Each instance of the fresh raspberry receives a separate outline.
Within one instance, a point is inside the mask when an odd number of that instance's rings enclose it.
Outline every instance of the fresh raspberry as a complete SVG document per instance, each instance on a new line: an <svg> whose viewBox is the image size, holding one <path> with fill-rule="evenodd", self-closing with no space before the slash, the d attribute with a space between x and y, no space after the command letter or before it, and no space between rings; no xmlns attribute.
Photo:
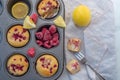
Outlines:
<svg viewBox="0 0 120 80"><path fill-rule="evenodd" d="M50 33L53 34L56 32L56 26L55 25L51 25L49 28Z"/></svg>
<svg viewBox="0 0 120 80"><path fill-rule="evenodd" d="M42 28L42 30L43 36L47 30L47 28Z"/></svg>
<svg viewBox="0 0 120 80"><path fill-rule="evenodd" d="M31 47L33 48L29 48L27 52L28 55L33 58L35 55L35 48Z"/></svg>
<svg viewBox="0 0 120 80"><path fill-rule="evenodd" d="M43 42L39 40L36 41L39 46L42 46L43 44Z"/></svg>
<svg viewBox="0 0 120 80"><path fill-rule="evenodd" d="M43 40L46 41L51 39L52 37L49 31L50 30L46 30L45 34L44 32Z"/></svg>
<svg viewBox="0 0 120 80"><path fill-rule="evenodd" d="M49 41L45 41L47 42L44 42L44 47L49 49L49 48L53 47L51 46Z"/></svg>
<svg viewBox="0 0 120 80"><path fill-rule="evenodd" d="M53 38L59 39L59 35L60 34L57 33L53 34Z"/></svg>
<svg viewBox="0 0 120 80"><path fill-rule="evenodd" d="M35 13L33 13L30 17L33 21L36 25L38 19L38 15Z"/></svg>
<svg viewBox="0 0 120 80"><path fill-rule="evenodd" d="M39 38L41 40L43 37L43 33L42 32L39 32L35 33L35 34L38 40Z"/></svg>
<svg viewBox="0 0 120 80"><path fill-rule="evenodd" d="M55 38L53 38L50 42L51 45L53 46L57 46L59 44L59 40Z"/></svg>

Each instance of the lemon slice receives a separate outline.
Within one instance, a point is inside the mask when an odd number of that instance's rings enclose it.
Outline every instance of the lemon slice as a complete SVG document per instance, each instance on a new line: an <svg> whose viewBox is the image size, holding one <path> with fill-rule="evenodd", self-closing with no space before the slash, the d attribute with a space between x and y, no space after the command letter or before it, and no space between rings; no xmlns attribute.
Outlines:
<svg viewBox="0 0 120 80"><path fill-rule="evenodd" d="M54 24L60 27L65 28L66 26L66 24L62 16L58 16L53 22L54 22Z"/></svg>
<svg viewBox="0 0 120 80"><path fill-rule="evenodd" d="M24 21L23 26L23 28L27 29L31 29L36 28L36 25L35 24L30 17L31 16L27 16Z"/></svg>
<svg viewBox="0 0 120 80"><path fill-rule="evenodd" d="M25 17L28 13L29 9L27 5L28 4L26 4L22 2L17 2L19 3L14 4L12 8L12 13L13 17L18 18L16 19L21 19Z"/></svg>

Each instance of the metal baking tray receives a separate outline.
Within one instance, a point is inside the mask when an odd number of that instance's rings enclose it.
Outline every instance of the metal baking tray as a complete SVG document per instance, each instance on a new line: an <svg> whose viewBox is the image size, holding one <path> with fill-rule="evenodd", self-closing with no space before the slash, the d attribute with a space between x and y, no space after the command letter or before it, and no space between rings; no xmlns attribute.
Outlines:
<svg viewBox="0 0 120 80"><path fill-rule="evenodd" d="M18 19L13 18L10 12L10 8L12 4L18 1L23 1L29 5L30 10L28 15L31 15L33 13L37 13L37 4L42 0L0 0L0 52L0 80L55 80L60 77L63 71L64 67L64 61L65 57L64 46L65 42L64 41L65 34L65 30L62 28L57 27L60 37L60 41L59 45L50 49L43 48L39 46L36 44L35 35L36 31L42 26L48 24L54 24L53 21L56 17L60 15L64 17L63 18L65 17L65 8L64 4L62 0L58 0L60 5L60 9L57 15L57 16L54 17L50 19L43 19L39 17L38 18L37 25L36 23L37 27L36 29L29 30L30 34L30 40L26 46L18 48L13 47L7 42L6 35L9 28L13 25L19 24L23 24L23 19L18 20ZM43 53L47 53L52 55L56 57L58 61L59 65L59 67L57 71L53 76L49 77L43 77L39 75L36 71L35 66L36 61L39 56L45 54ZM26 56L29 61L30 65L28 70L23 76L17 77L10 74L8 72L6 68L6 63L9 56L14 55L12 54L16 52ZM30 47L34 47L36 49L36 53L34 58L32 58L27 55L27 51Z"/></svg>

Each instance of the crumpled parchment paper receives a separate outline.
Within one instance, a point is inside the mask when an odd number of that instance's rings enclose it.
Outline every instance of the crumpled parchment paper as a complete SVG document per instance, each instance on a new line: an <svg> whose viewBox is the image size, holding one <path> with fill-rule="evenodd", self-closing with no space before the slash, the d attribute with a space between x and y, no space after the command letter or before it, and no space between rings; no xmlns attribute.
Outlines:
<svg viewBox="0 0 120 80"><path fill-rule="evenodd" d="M98 72L107 80L116 80L116 60L115 43L115 33L114 16L114 11L112 1L108 0L63 0L65 5L65 19L67 26L66 30L65 31L65 37L66 45L65 43L66 52L66 56L67 62L72 59L76 59L75 58L72 53L67 50L67 42L69 38L73 38L76 37L81 39L82 41L82 50L88 61L88 63L92 65L97 71ZM90 8L92 17L91 24L90 22L89 26L83 29L84 28L79 28L75 26L72 20L72 13L75 7L79 5L82 4L86 5ZM64 73L64 74L68 74L66 76L70 77L68 78L64 76L61 76L59 80L89 80L89 79L86 72L85 66L82 63L81 66L81 71L74 75L72 75L68 73Z"/></svg>

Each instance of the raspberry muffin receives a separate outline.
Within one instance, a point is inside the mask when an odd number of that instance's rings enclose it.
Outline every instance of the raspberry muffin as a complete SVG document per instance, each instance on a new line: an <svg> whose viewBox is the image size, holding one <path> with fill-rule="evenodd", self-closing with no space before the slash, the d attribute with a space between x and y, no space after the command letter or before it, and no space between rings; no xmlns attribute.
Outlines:
<svg viewBox="0 0 120 80"><path fill-rule="evenodd" d="M38 5L38 9L37 7L39 15L43 18L50 18L54 16L58 13L59 7L60 7L58 1L56 0L42 0Z"/></svg>
<svg viewBox="0 0 120 80"><path fill-rule="evenodd" d="M57 72L58 68L58 62L56 58L54 56L50 55L43 55L37 59L36 65L36 69L39 74L44 77L51 77L52 76Z"/></svg>
<svg viewBox="0 0 120 80"><path fill-rule="evenodd" d="M72 74L74 74L80 71L80 65L78 61L74 59L70 61L69 61L67 65L66 66L67 70Z"/></svg>
<svg viewBox="0 0 120 80"><path fill-rule="evenodd" d="M79 52L80 50L81 40L77 38L72 38L68 40L67 47L68 50L74 52Z"/></svg>
<svg viewBox="0 0 120 80"><path fill-rule="evenodd" d="M22 25L15 25L13 26L8 30L7 35L7 40L10 45L14 47L21 47L26 45L29 41L30 35L28 30L24 29Z"/></svg>
<svg viewBox="0 0 120 80"><path fill-rule="evenodd" d="M7 62L7 69L9 73L15 76L22 76L23 75L28 71L29 65L28 61L26 57L20 54L14 54L16 55L12 55L11 58L10 56Z"/></svg>

